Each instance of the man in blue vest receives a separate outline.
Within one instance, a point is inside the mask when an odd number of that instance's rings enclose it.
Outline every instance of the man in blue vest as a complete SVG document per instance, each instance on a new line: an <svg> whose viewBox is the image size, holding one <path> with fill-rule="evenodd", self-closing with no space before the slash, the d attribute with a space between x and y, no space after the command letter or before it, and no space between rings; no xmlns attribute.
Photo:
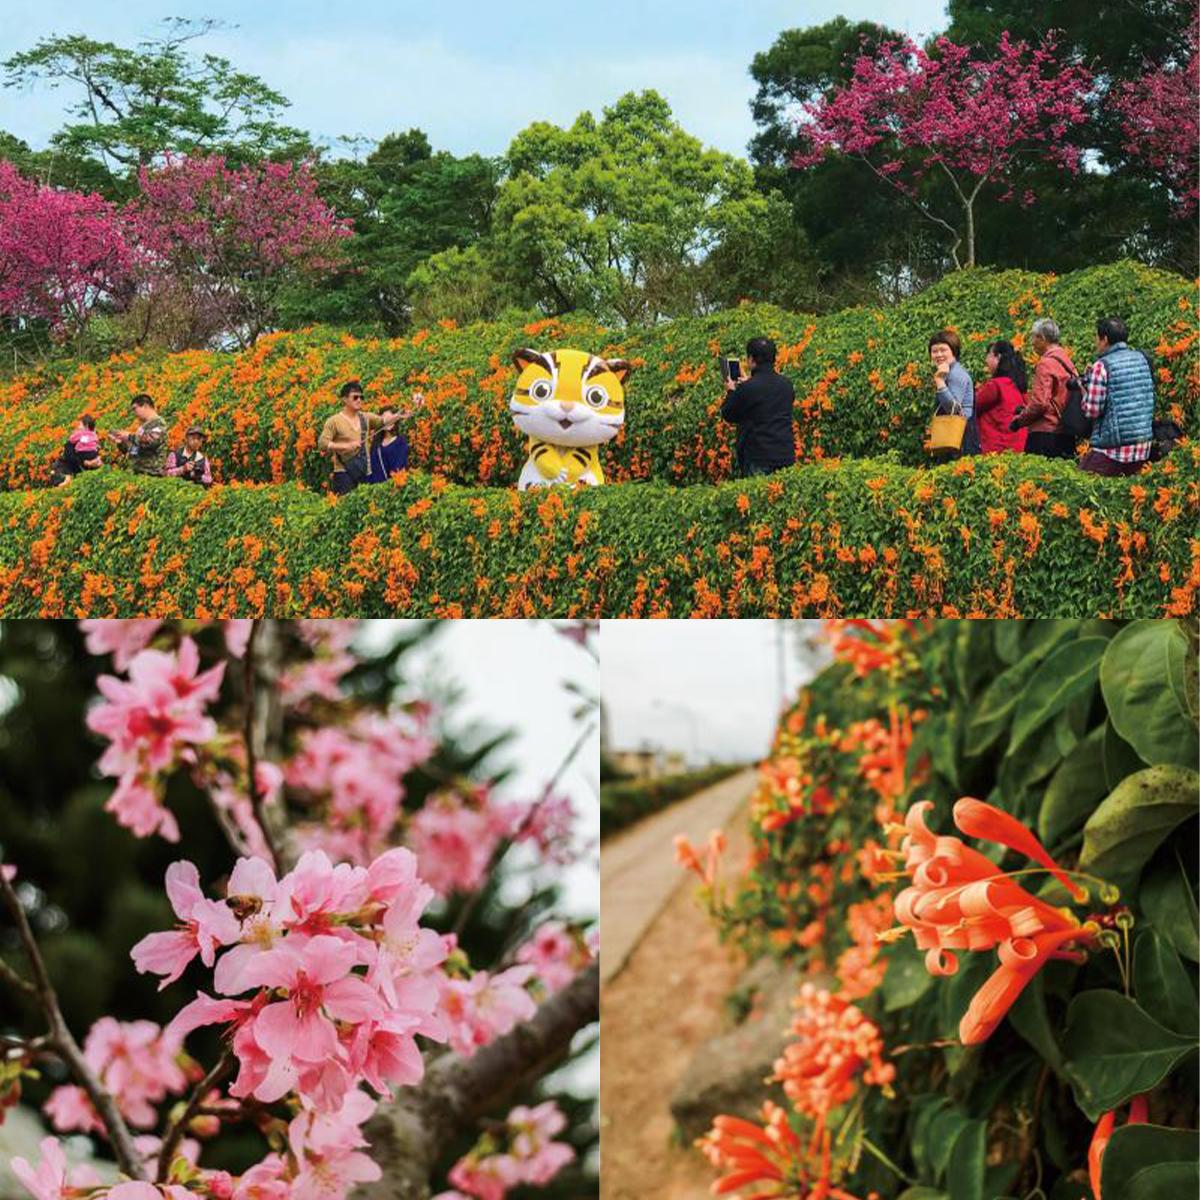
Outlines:
<svg viewBox="0 0 1200 1200"><path fill-rule="evenodd" d="M1089 449L1078 464L1086 471L1108 476L1137 474L1150 456L1153 438L1152 424L1155 401L1153 373L1147 355L1128 346L1126 323L1119 318L1109 317L1098 320L1096 340L1098 358L1088 371L1081 406L1084 415L1094 420Z"/></svg>

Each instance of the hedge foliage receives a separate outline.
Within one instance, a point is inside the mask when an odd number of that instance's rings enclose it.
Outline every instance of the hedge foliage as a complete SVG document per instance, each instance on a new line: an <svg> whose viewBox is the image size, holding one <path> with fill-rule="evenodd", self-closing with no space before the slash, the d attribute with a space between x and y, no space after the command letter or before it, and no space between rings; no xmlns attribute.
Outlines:
<svg viewBox="0 0 1200 1200"><path fill-rule="evenodd" d="M822 1120L833 1135L832 1181L857 1197L874 1192L884 1200L988 1200L1004 1196L1091 1200L1089 1162L1107 1200L1172 1200L1197 1191L1197 917L1198 714L1196 621L926 621L834 632L835 662L811 682L782 717L750 805L748 867L733 862L700 892L724 934L754 955L767 953L793 964L799 977L842 994L876 1029L895 1075L887 1091L861 1085ZM929 829L982 854L1005 873L993 885L1023 887L1051 906L1063 905L1096 934L1079 961L1048 961L1010 988L999 922L983 934L983 913L1029 914L1014 894L973 906L955 899L973 872L950 839L925 858L900 854L905 816L919 802ZM1005 835L1023 825L1086 890L1074 899ZM982 798L1013 819L966 837L951 821L959 797ZM946 973L938 975L903 923L921 919L942 931ZM993 1032L964 1046L960 1021L971 1007L995 1013ZM800 1147L817 1146L812 1119L797 1109L788 1115ZM1091 1139L1115 1111L1117 1128L1106 1150ZM1146 1103L1145 1124L1127 1124L1126 1109L1136 1095ZM863 1136L878 1152L858 1154Z"/></svg>
<svg viewBox="0 0 1200 1200"><path fill-rule="evenodd" d="M740 764L714 764L702 768L652 779L638 779L602 784L600 796L601 836L605 837L700 790L718 782L743 769Z"/></svg>
<svg viewBox="0 0 1200 1200"><path fill-rule="evenodd" d="M660 482L522 494L510 489L463 489L418 472L335 500L294 484L217 486L207 492L185 482L109 472L79 479L65 488L0 494L0 614L7 616L289 616L724 617L894 615L980 616L1181 615L1196 611L1200 576L1200 446L1192 444L1134 478L1100 479L1066 462L1007 455L918 470L872 459L798 466L768 478L679 489Z"/></svg>
<svg viewBox="0 0 1200 1200"><path fill-rule="evenodd" d="M327 463L315 452L320 423L337 408L336 386L351 376L363 379L372 406L407 400L412 389L423 389L428 403L409 428L413 465L461 484L511 485L524 459L524 447L506 410L514 375L509 356L514 347L570 345L631 358L638 368L629 381L627 429L603 454L610 481L657 479L682 484L727 479L732 473L732 431L717 416L721 393L716 353L739 351L750 335L767 334L780 345L779 364L797 386L797 447L801 461L895 453L902 463L920 465L930 403L926 338L942 325L957 328L964 342L964 364L979 379L987 341L1006 336L1020 344L1036 316L1054 316L1081 370L1091 358L1096 317L1124 315L1136 345L1155 353L1161 410L1197 436L1200 365L1194 287L1184 278L1127 261L1057 277L1021 271L963 270L892 308L858 308L818 317L752 305L648 328L606 331L586 316L574 315L524 325L488 324L420 330L409 338L361 340L324 328L263 336L252 350L237 354L193 351L161 357L124 355L63 374L50 369L0 383L0 481L13 490L46 481L64 438L80 412L91 410L104 430L129 424L128 397L144 389L159 399L175 442L192 422L205 426L218 478L229 481L326 483Z"/></svg>

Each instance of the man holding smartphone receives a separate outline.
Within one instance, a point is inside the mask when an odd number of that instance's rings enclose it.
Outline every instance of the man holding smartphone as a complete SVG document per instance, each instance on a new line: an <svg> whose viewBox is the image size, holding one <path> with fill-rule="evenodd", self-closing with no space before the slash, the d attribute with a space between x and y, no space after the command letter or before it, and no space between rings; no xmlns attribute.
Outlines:
<svg viewBox="0 0 1200 1200"><path fill-rule="evenodd" d="M794 390L791 381L775 371L776 345L769 339L760 337L749 340L746 349L751 377L738 380L739 372L727 370L725 381L726 396L721 409L721 418L737 426L736 452L737 468L740 477L769 474L795 463L794 420Z"/></svg>

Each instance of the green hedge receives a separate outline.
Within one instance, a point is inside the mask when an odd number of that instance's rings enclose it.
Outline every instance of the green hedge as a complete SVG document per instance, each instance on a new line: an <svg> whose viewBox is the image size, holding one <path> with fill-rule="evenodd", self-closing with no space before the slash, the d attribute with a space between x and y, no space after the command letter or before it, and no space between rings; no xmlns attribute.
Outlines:
<svg viewBox="0 0 1200 1200"><path fill-rule="evenodd" d="M802 460L874 456L891 450L902 463L920 465L930 403L926 338L941 325L955 326L964 340L964 363L978 379L988 339L1021 336L1038 315L1055 316L1081 369L1091 358L1095 318L1115 313L1128 319L1135 344L1153 352L1159 368L1160 411L1174 416L1195 437L1200 386L1194 287L1182 277L1127 261L1057 277L1022 271L963 270L891 308L858 308L816 318L756 305L642 329L607 332L579 314L525 325L491 324L420 331L408 339L358 340L327 328L269 335L244 353L191 352L157 357L122 356L63 375L49 369L0 384L0 486L18 489L46 480L68 430L79 413L90 409L105 429L127 424L129 395L145 389L158 397L176 438L194 421L210 430L209 449L220 479L263 482L303 481L315 489L325 485L328 464L314 451L320 423L337 405L335 386L350 376L362 377L374 406L423 388L429 407L412 423L413 465L463 484L511 485L524 459L524 448L507 412L514 374L508 356L517 345L569 345L626 356L639 365L629 380L627 430L603 454L611 481L654 478L683 484L724 479L731 475L732 431L716 416L721 394L715 355L743 347L749 335L771 335L780 346L780 365L796 385L798 445Z"/></svg>
<svg viewBox="0 0 1200 1200"><path fill-rule="evenodd" d="M653 779L631 780L602 785L600 796L601 833L602 838L742 770L743 764L715 764L703 768Z"/></svg>
<svg viewBox="0 0 1200 1200"><path fill-rule="evenodd" d="M806 465L749 482L678 489L658 482L521 494L509 489L463 489L414 473L401 485L363 488L338 501L293 484L217 486L208 492L175 480L150 480L120 473L79 479L66 488L0 494L0 614L7 616L239 615L541 617L738 617L905 614L1002 616L1177 615L1194 611L1200 579L1200 448L1192 445L1133 479L1099 479L1066 462L1005 455L926 470L869 460Z"/></svg>

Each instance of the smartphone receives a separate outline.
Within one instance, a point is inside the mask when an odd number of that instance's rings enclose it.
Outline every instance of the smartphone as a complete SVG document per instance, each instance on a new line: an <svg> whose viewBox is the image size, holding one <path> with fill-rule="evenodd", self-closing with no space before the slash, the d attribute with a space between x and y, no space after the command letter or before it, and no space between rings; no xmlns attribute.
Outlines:
<svg viewBox="0 0 1200 1200"><path fill-rule="evenodd" d="M742 377L740 360L735 357L726 358L723 355L719 360L723 380L730 380L737 383Z"/></svg>

